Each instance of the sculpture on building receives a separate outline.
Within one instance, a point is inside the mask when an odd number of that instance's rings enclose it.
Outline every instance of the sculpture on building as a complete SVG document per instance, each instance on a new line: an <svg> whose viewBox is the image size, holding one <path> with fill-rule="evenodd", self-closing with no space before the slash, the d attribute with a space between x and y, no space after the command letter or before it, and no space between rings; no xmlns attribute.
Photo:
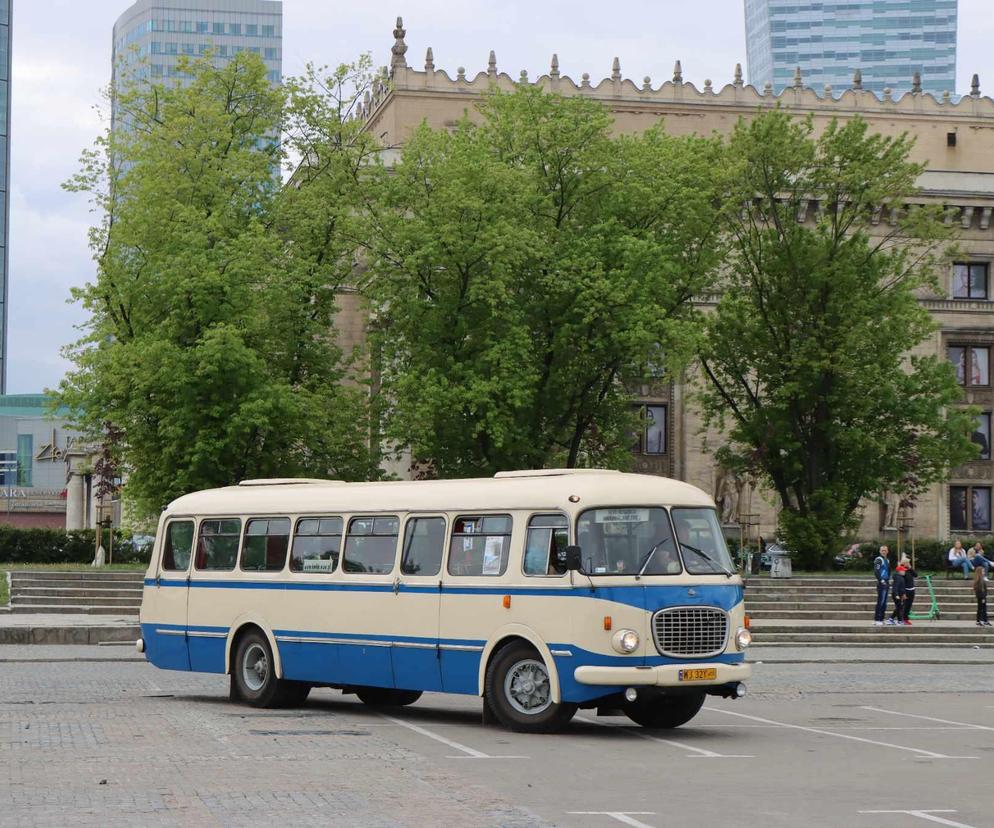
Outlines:
<svg viewBox="0 0 994 828"><path fill-rule="evenodd" d="M737 523L739 502L744 482L734 473L722 467L718 467L716 474L714 492L714 497L721 523L725 525L731 525Z"/></svg>

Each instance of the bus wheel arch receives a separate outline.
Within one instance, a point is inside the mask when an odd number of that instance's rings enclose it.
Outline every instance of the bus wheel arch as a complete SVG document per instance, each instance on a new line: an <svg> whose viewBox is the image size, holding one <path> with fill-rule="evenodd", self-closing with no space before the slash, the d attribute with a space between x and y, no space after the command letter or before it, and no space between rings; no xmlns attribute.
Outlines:
<svg viewBox="0 0 994 828"><path fill-rule="evenodd" d="M252 616L245 615L239 618L230 628L226 644L225 663L225 673L229 675L232 671L232 663L240 638L250 631L258 631L268 639L276 678L283 678L283 672L279 649L273 633L266 624Z"/></svg>
<svg viewBox="0 0 994 828"><path fill-rule="evenodd" d="M543 661L549 677L551 701L558 704L561 700L561 691L558 673L554 659L548 646L531 628L518 624L511 624L497 631L486 645L481 657L478 680L478 695L483 696L485 692L486 675L492 661L505 647L518 643L524 643L535 649Z"/></svg>

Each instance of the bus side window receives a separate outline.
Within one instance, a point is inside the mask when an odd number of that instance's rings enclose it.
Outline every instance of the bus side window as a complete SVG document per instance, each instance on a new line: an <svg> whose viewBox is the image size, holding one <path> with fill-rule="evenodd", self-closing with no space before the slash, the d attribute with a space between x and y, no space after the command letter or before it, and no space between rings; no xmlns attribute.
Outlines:
<svg viewBox="0 0 994 828"><path fill-rule="evenodd" d="M396 554L399 525L399 519L395 516L378 516L376 517L358 517L350 520L345 546L343 561L343 570L347 573L388 574L393 571Z"/></svg>
<svg viewBox="0 0 994 828"><path fill-rule="evenodd" d="M341 517L325 517L323 518L303 518L298 520L293 540L290 564L290 570L294 572L319 573L331 573L337 568L340 551L343 522Z"/></svg>
<svg viewBox="0 0 994 828"><path fill-rule="evenodd" d="M194 521L172 521L167 526L164 540L161 569L168 571L187 571L189 567L193 544L194 532Z"/></svg>
<svg viewBox="0 0 994 828"><path fill-rule="evenodd" d="M551 575L556 576L564 574L566 570L564 564L560 562L559 555L568 544L568 524L565 516L554 514L533 515L529 521L525 547L523 570L526 575L539 576Z"/></svg>
<svg viewBox="0 0 994 828"><path fill-rule="evenodd" d="M406 526L401 568L402 574L430 576L437 575L440 571L444 548L446 523L443 517L417 517L409 520Z"/></svg>
<svg viewBox="0 0 994 828"><path fill-rule="evenodd" d="M234 569L239 545L241 525L240 519L223 519L201 521L195 564L196 570L215 571L230 571Z"/></svg>
<svg viewBox="0 0 994 828"><path fill-rule="evenodd" d="M282 571L285 565L290 531L290 522L288 518L277 518L275 519L252 519L247 522L244 537L240 567L245 571Z"/></svg>
<svg viewBox="0 0 994 828"><path fill-rule="evenodd" d="M450 575L473 576L502 576L506 570L512 527L511 515L480 515L475 516L459 516L454 523L449 553L448 571Z"/></svg>

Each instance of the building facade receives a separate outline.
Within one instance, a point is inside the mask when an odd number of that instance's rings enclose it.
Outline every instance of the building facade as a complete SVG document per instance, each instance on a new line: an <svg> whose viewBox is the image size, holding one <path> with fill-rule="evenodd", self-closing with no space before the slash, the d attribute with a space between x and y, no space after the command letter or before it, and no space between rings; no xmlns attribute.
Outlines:
<svg viewBox="0 0 994 828"><path fill-rule="evenodd" d="M979 84L960 100L918 92L880 97L864 88L849 88L836 98L798 83L778 94L745 84L737 65L731 83L715 88L709 80L702 89L682 79L681 71L661 84L624 78L617 58L610 75L596 82L585 73L579 81L560 75L555 57L550 72L531 81L500 72L493 52L487 69L471 75L460 69L454 76L436 68L430 50L423 71L407 65L403 26L397 23L389 83L378 83L360 114L369 129L391 147L399 147L423 121L436 128L449 128L467 113L474 117L479 96L494 86L510 91L524 81L564 95L581 95L601 102L612 111L617 132L639 132L664 120L665 129L675 134L729 133L740 119L777 106L797 116L811 115L818 130L834 119L861 115L875 132L893 137L908 131L915 139L912 160L928 162L929 168L919 180L921 202L943 204L958 227L961 259L938 274L942 292L919 297L939 325L937 333L918 348L920 353L942 354L958 368L964 402L982 409L974 438L981 446L980 457L954 470L951 480L928 490L912 513L905 513L883 493L878 501L864 504L861 538L887 537L900 523L920 537L945 537L957 533L977 535L990 534L994 462L990 448L994 392L991 360L994 353L994 225L994 100L980 95ZM633 405L643 414L645 427L636 447L634 470L684 479L712 493L720 508L724 525L734 527L751 514L752 531L771 537L776 533L777 499L753 480L736 477L716 464L712 451L723 443L720 433L701 438L703 420L689 398L693 376L674 380L651 376L633 390ZM362 324L360 305L351 299L341 309L337 327L350 344L359 341ZM882 208L877 221L882 234L898 216ZM799 221L812 221L820 205L812 202Z"/></svg>
<svg viewBox="0 0 994 828"><path fill-rule="evenodd" d="M78 434L66 428L64 420L48 412L49 398L41 394L0 395L0 523L26 527L64 528L66 521L67 488L65 458L78 439Z"/></svg>
<svg viewBox="0 0 994 828"><path fill-rule="evenodd" d="M0 0L0 244L2 248L0 252L0 395L5 394L8 363L7 337L9 288L8 284L9 262L8 250L9 244L9 182L11 99L10 91L11 63L12 0Z"/></svg>
<svg viewBox="0 0 994 828"><path fill-rule="evenodd" d="M265 63L270 81L277 85L282 79L282 3L275 0L138 0L117 19L113 31L113 89L128 81L149 79L155 82L173 81L181 83L185 80L178 67L183 56L192 60L211 52L215 65L222 65L239 53L246 51L258 54Z"/></svg>
<svg viewBox="0 0 994 828"><path fill-rule="evenodd" d="M896 94L911 90L915 73L919 73L922 90L938 95L955 92L957 15L958 0L745 0L748 81L759 90L769 83L776 94L792 84L798 66L807 85L820 91L827 85L841 91L850 85L857 69L861 75L863 88L881 95L889 88Z"/></svg>

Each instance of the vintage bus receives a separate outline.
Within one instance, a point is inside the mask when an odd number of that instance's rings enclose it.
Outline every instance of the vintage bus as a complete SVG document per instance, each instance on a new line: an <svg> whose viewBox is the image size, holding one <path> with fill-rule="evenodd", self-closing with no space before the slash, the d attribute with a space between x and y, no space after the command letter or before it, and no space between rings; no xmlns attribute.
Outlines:
<svg viewBox="0 0 994 828"><path fill-rule="evenodd" d="M626 715L644 727L671 728L691 720L708 696L741 697L751 670L743 655L751 639L743 607L743 587L728 552L712 499L692 485L659 477L594 470L541 470L500 473L492 479L358 483L304 479L254 480L178 498L163 511L144 587L138 649L159 668L230 674L231 698L262 707L302 704L313 687L338 688L371 705L406 705L426 691L482 695L485 719L522 731L553 731L568 721L579 707Z"/></svg>

